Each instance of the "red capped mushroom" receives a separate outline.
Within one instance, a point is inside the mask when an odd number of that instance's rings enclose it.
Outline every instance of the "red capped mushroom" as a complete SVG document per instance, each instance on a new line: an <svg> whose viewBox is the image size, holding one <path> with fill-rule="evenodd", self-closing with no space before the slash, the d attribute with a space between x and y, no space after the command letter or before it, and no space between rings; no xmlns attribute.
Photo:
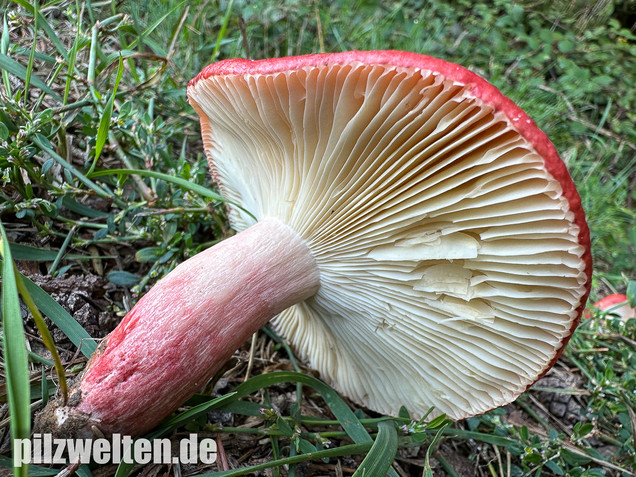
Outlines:
<svg viewBox="0 0 636 477"><path fill-rule="evenodd" d="M598 309L610 315L618 316L621 320L625 321L632 318L636 318L636 308L632 308L629 304L627 295L622 294L610 294L597 301L593 306ZM587 318L591 318L591 310L586 310L585 314Z"/></svg>
<svg viewBox="0 0 636 477"><path fill-rule="evenodd" d="M531 119L493 86L462 67L422 55L390 51L314 55L257 61L227 60L209 66L188 84L188 98L200 117L205 150L214 177L225 196L251 212L257 220L238 208L230 208L230 220L239 234L181 264L147 293L99 348L76 387L76 399L66 407L49 408L42 419L75 434L78 429L139 434L152 428L207 382L243 341L268 321L290 341L300 356L338 390L360 404L384 414L396 414L403 404L416 417L431 409L455 419L479 414L514 400L552 366L575 329L589 293L591 270L589 233L576 189L553 145Z"/></svg>

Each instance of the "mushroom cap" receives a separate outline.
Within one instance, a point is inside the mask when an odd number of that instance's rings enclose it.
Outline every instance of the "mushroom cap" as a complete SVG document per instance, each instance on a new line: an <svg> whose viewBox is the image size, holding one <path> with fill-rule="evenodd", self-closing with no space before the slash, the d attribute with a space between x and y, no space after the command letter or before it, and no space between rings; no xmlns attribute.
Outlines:
<svg viewBox="0 0 636 477"><path fill-rule="evenodd" d="M613 315L617 316L624 321L632 318L636 318L636 308L631 307L627 296L623 294L610 294L597 301L593 306L602 311L606 311ZM592 315L588 313L589 317Z"/></svg>
<svg viewBox="0 0 636 477"><path fill-rule="evenodd" d="M283 221L305 239L318 264L322 285L315 296L284 311L273 320L274 327L291 342L299 355L339 391L375 411L396 416L402 404L415 416L445 413L453 420L479 414L512 401L552 367L577 325L589 292L592 267L588 229L579 197L566 168L551 142L527 115L489 83L463 67L423 55L393 51L352 52L260 60L226 60L206 67L188 86L188 97L200 117L204 148L215 180L227 198L242 205L259 219L270 215ZM241 231L255 221L239 208L230 209L231 225Z"/></svg>

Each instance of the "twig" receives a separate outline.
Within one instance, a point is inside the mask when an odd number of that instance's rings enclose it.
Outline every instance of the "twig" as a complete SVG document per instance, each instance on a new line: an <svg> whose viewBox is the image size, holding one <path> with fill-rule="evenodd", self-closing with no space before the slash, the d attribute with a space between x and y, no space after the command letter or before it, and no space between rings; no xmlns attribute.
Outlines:
<svg viewBox="0 0 636 477"><path fill-rule="evenodd" d="M217 434L216 438L217 448L217 455L219 459L218 466L218 470L223 471L231 470L224 448L220 434Z"/></svg>
<svg viewBox="0 0 636 477"><path fill-rule="evenodd" d="M463 30L457 38L451 47L448 51L448 53L454 53L457 49L465 37L468 33L468 31L467 30Z"/></svg>
<svg viewBox="0 0 636 477"><path fill-rule="evenodd" d="M168 53L166 58L169 63L176 50L175 49L178 38L181 31L189 13L190 6L188 5L185 9L182 15L178 26L175 32L170 45Z"/></svg>
<svg viewBox="0 0 636 477"><path fill-rule="evenodd" d="M499 468L499 476L504 477L504 473L503 462L501 456L501 454L498 448L499 447L495 445L491 446L493 447L497 461Z"/></svg>
<svg viewBox="0 0 636 477"><path fill-rule="evenodd" d="M258 333L253 333L252 337L249 354L249 358L245 376L244 378L244 382L248 380L252 370L254 358L257 339Z"/></svg>
<svg viewBox="0 0 636 477"><path fill-rule="evenodd" d="M314 3L314 11L316 19L317 25L317 30L319 45L319 51L322 53L326 52L325 51L325 47L323 35L321 18L320 17L317 3Z"/></svg>
<svg viewBox="0 0 636 477"><path fill-rule="evenodd" d="M563 93L559 91L544 85L540 85L539 89L555 94L563 100L570 113L567 118L570 120L576 121L600 134L605 136L618 142L626 145L632 149L636 150L636 144L628 141L622 138L616 134L604 128L599 127L591 122L579 116L571 103Z"/></svg>
<svg viewBox="0 0 636 477"><path fill-rule="evenodd" d="M623 335L619 334L612 334L607 336L608 338L615 339L619 339L632 346L632 347L636 348L636 341L633 340Z"/></svg>
<svg viewBox="0 0 636 477"><path fill-rule="evenodd" d="M541 403L532 395L528 394L529 399L533 402L533 404L545 413L559 428L569 436L571 436L572 430L557 418ZM543 426L548 430L549 426Z"/></svg>
<svg viewBox="0 0 636 477"><path fill-rule="evenodd" d="M245 57L249 59L250 57L250 50L248 37L247 32L246 23L242 15L240 13L238 16L239 29L240 28L243 47L245 52Z"/></svg>
<svg viewBox="0 0 636 477"><path fill-rule="evenodd" d="M79 468L81 464L82 463L78 461L69 465L59 472L55 477L68 477L73 475Z"/></svg>

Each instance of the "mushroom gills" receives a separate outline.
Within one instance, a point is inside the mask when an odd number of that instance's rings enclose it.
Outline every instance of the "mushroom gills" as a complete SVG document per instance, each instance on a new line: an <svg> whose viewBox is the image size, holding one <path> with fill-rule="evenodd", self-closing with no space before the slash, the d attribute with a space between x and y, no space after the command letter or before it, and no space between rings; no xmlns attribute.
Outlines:
<svg viewBox="0 0 636 477"><path fill-rule="evenodd" d="M394 415L402 404L416 417L425 414L431 406L455 419L481 413L520 394L551 365L572 332L589 288L588 261L580 209L570 190L571 182L551 173L558 168L544 156L547 140L523 113L501 100L501 94L485 87L482 80L455 67L435 71L441 62L423 57L421 66L389 59L381 52L382 61L368 60L377 53L354 53L360 60L293 59L279 70L269 64L245 61L214 68L190 85L189 96L202 113L206 153L227 197L242 204L246 199L254 216L276 216L306 240L321 273L321 286L315 296L282 312L272 321L276 329L292 343L300 356L341 392L377 411ZM243 211L232 207L230 218L235 228L244 229L252 222Z"/></svg>

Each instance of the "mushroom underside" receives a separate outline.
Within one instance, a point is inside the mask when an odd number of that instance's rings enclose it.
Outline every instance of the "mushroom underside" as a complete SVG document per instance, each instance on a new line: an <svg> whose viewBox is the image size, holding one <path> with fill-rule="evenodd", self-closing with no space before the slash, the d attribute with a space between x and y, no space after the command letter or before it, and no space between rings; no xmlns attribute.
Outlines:
<svg viewBox="0 0 636 477"><path fill-rule="evenodd" d="M561 178L555 178L546 167L546 161L519 131L521 126L471 92L471 84L461 84L426 69L371 64L329 64L264 74L219 75L202 78L189 87L188 94L201 117L203 139L212 170L225 196L251 212L257 218L276 217L297 232L307 243L320 269L321 285L317 295L280 313L272 323L325 379L354 400L385 414L397 414L402 404L416 417L432 408L456 419L478 414L513 400L550 367L571 335L587 292L586 247L580 243L580 227ZM231 208L231 222L239 231L253 225L253 219L239 208Z"/></svg>

